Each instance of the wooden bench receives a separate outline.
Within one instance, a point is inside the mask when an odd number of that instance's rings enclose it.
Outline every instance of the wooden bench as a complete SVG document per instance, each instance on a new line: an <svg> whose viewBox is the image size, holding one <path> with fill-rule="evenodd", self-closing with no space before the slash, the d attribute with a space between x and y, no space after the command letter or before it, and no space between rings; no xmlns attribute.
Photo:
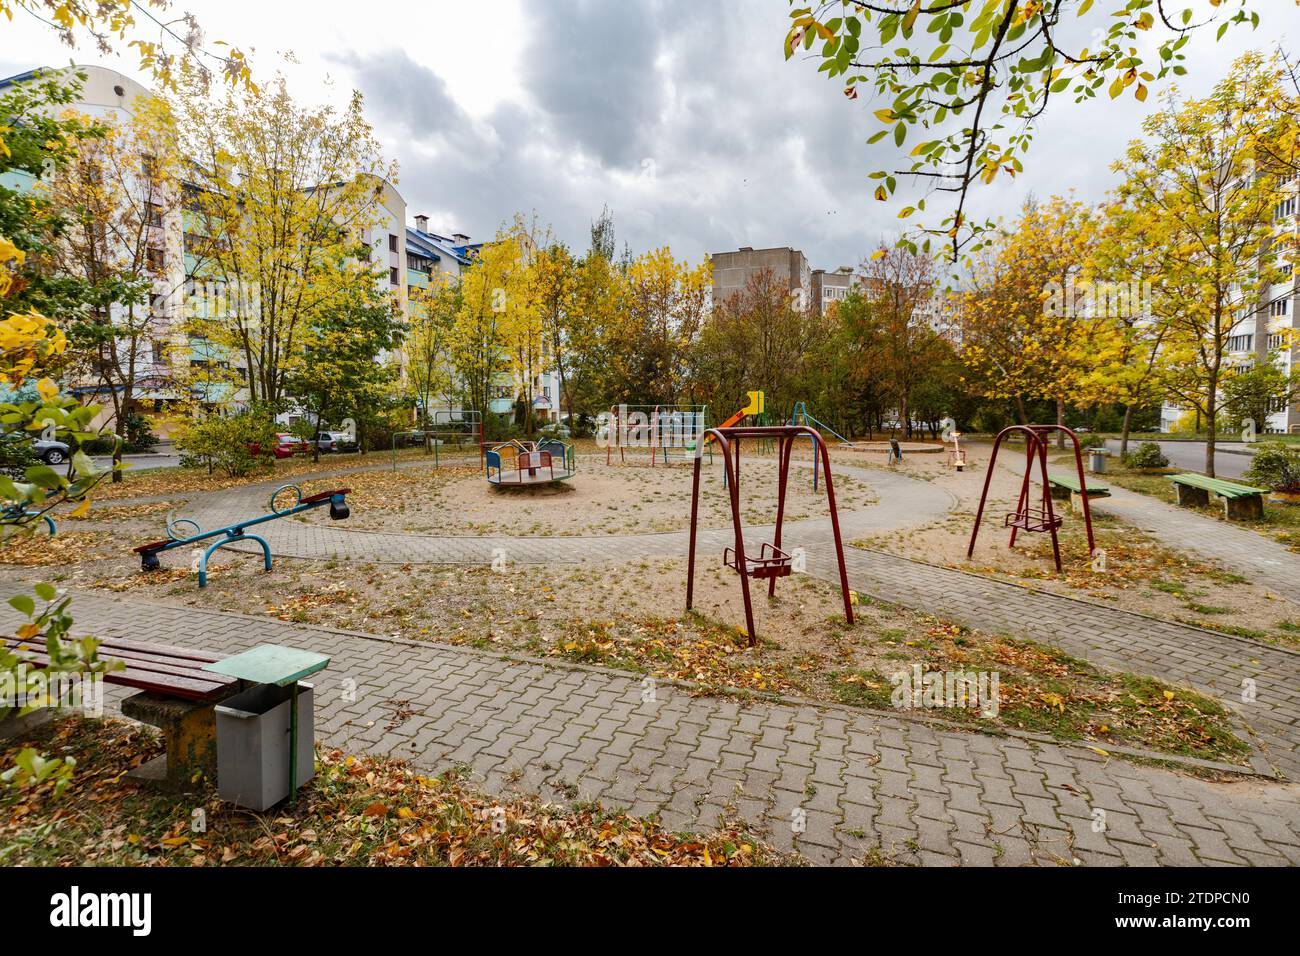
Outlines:
<svg viewBox="0 0 1300 956"><path fill-rule="evenodd" d="M201 669L205 665L223 658L181 647L107 637L99 642L99 658L123 662L126 668L102 674L105 683L135 688L141 692L122 700L122 714L160 728L166 743L166 754L144 765L134 774L178 788L191 784L200 776L216 779L216 735L214 706L240 689L240 681ZM44 667L49 661L44 644L5 636L0 639L7 648L20 652L32 667Z"/></svg>
<svg viewBox="0 0 1300 956"><path fill-rule="evenodd" d="M1048 477L1049 490L1053 498L1060 500L1069 500L1071 504L1071 509L1077 512L1082 508L1082 497L1080 483L1077 477L1071 476L1053 476ZM1099 483L1087 482L1087 496L1089 500L1112 496L1109 487Z"/></svg>
<svg viewBox="0 0 1300 956"><path fill-rule="evenodd" d="M1209 494L1217 496L1224 504L1225 517L1229 520L1242 520L1259 519L1263 517L1263 497L1269 490L1209 477L1195 473L1182 473L1169 476L1169 480L1174 483L1177 494L1177 502L1181 506L1209 507Z"/></svg>

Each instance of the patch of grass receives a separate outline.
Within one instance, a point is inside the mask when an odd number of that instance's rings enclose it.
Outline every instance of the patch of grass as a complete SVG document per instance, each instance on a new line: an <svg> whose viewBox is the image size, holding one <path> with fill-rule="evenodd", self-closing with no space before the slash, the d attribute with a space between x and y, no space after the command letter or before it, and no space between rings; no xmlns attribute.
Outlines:
<svg viewBox="0 0 1300 956"><path fill-rule="evenodd" d="M888 709L891 705L891 696L892 688L889 680L877 671L856 669L836 672L829 674L836 700L845 705L875 709Z"/></svg>
<svg viewBox="0 0 1300 956"><path fill-rule="evenodd" d="M1273 641L1273 636L1268 632L1222 622L1214 622L1179 618L1178 622L1212 631L1267 642Z"/></svg>

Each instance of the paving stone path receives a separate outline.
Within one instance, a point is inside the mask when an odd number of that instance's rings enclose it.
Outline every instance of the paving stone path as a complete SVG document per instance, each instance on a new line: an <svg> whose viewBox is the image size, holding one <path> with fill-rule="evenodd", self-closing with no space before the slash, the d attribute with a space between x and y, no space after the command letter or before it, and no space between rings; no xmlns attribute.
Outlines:
<svg viewBox="0 0 1300 956"><path fill-rule="evenodd" d="M1095 500L1092 505L1097 511L1109 513L1146 532L1168 547L1201 555L1292 601L1300 603L1300 555L1291 551L1276 540L1245 527L1216 519L1109 483L1110 497ZM1098 476L1099 481L1107 483L1104 476ZM1062 473L1058 467L1053 473Z"/></svg>
<svg viewBox="0 0 1300 956"><path fill-rule="evenodd" d="M1051 594L877 552L845 548L851 586L863 594L931 612L982 630L1031 637L1103 666L1155 676L1211 693L1242 718L1256 747L1256 765L1300 781L1300 654L1246 639L1138 615L1093 602ZM685 532L562 537L440 536L353 531L340 524L309 523L288 519L260 527L276 555L396 563L488 563L503 557L509 563L614 562L637 558L677 558L687 553ZM956 502L946 490L901 473L836 464L834 470L872 485L879 503L840 517L844 541L883 531L927 524L947 514ZM233 489L196 498L182 513L205 527L217 527L262 508L270 485ZM805 549L809 573L837 582L829 519L818 518L789 523L785 531L786 544ZM707 560L734 541L730 529L708 529L699 533L699 553ZM747 528L747 548L771 537L771 528ZM1225 527L1204 516L1189 515L1216 535Z"/></svg>
<svg viewBox="0 0 1300 956"><path fill-rule="evenodd" d="M1210 782L1052 742L979 734L900 716L795 701L747 702L694 696L686 689L660 683L650 701L640 678L627 674L304 626L87 592L76 595L77 629L106 636L147 634L155 640L233 652L266 641L309 647L334 656L317 701L320 736L326 744L407 758L434 770L467 763L493 793L517 789L555 799L592 798L642 813L658 811L672 827L708 827L728 805L761 827L771 841L825 863L886 857L921 863L1300 863L1300 784L1252 780ZM860 592L996 632L1027 635L1104 665L1185 682L1220 697L1241 718L1256 749L1253 767L1300 781L1300 654L877 552L848 548L850 584ZM576 562L683 556L685 533L543 538L438 536L374 533L284 519L261 527L277 555L397 563ZM845 539L927 523L946 515L956 503L946 491L903 474L836 464L836 470L872 484L881 503L840 518ZM269 484L196 496L178 512L211 528L264 510ZM836 574L827 518L787 524L787 543L806 550L809 573L832 580ZM733 541L730 530L710 529L700 534L700 554L711 556ZM409 699L417 715L395 723L390 701ZM746 540L770 538L770 529L750 528ZM1254 681L1255 700L1243 700L1243 680ZM344 681L356 682L356 699L344 699Z"/></svg>
<svg viewBox="0 0 1300 956"><path fill-rule="evenodd" d="M462 764L492 793L536 792L548 800L596 799L643 814L657 812L672 829L710 828L730 808L774 843L819 863L879 862L882 858L919 864L1294 865L1300 862L1300 786L1247 779L1220 784L1104 756L1082 747L973 733L891 715L790 701L748 701L698 696L669 683L652 688L628 673L505 657L461 647L410 642L80 591L73 596L77 633L141 637L228 654L271 641L331 654L332 665L317 678L317 738L325 745L404 758L435 772ZM0 580L0 598L19 592L21 584ZM110 708L125 694L111 688ZM413 716L395 719L397 703Z"/></svg>

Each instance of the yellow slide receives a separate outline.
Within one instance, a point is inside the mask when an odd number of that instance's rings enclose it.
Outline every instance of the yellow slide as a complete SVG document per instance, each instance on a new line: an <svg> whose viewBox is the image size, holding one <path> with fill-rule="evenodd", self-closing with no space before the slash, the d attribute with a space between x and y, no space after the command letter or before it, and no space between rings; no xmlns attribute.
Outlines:
<svg viewBox="0 0 1300 956"><path fill-rule="evenodd" d="M749 401L747 405L724 421L719 427L724 428L732 427L749 415L755 415L763 413L765 409L765 393L761 391L747 391ZM706 444L711 440L713 436L706 436Z"/></svg>

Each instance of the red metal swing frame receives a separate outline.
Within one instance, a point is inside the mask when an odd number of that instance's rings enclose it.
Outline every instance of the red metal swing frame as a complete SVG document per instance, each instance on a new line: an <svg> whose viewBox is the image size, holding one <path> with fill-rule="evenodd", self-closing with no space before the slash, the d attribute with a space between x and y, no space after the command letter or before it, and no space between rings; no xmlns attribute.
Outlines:
<svg viewBox="0 0 1300 956"><path fill-rule="evenodd" d="M1069 437L1073 445L1090 557L1096 551L1080 443L1074 431L1061 425L1045 425L1013 425L1003 429L995 439L967 553L967 559L972 558L980 528L998 451L1005 438L1014 433L1023 433L1026 438L1026 462L1016 511L1005 516L1003 525L1011 529L1008 547L1014 547L1018 531L1050 532L1056 571L1060 572L1062 568L1057 530L1062 524L1062 517L1056 513L1051 495L1047 469L1047 437L1054 432L1061 432ZM1041 505L1033 506L1029 501L1031 475L1036 461L1039 467L1042 496Z"/></svg>
<svg viewBox="0 0 1300 956"><path fill-rule="evenodd" d="M701 465L700 451L708 440L716 441L721 451L730 499L735 538L734 545L724 550L723 562L740 574L749 646L755 646L756 642L750 586L750 577L768 581L769 597L774 595L777 578L788 576L792 571L792 557L781 548L788 475L794 442L797 438L810 437L820 458L825 478L827 497L846 619L850 625L854 620L827 446L820 434L813 428L802 425L709 428L700 438L695 455L689 540L686 610L692 609ZM773 542L761 544L757 558L746 554L740 500L740 477L741 443L746 438L777 443L779 468L778 501Z"/></svg>

